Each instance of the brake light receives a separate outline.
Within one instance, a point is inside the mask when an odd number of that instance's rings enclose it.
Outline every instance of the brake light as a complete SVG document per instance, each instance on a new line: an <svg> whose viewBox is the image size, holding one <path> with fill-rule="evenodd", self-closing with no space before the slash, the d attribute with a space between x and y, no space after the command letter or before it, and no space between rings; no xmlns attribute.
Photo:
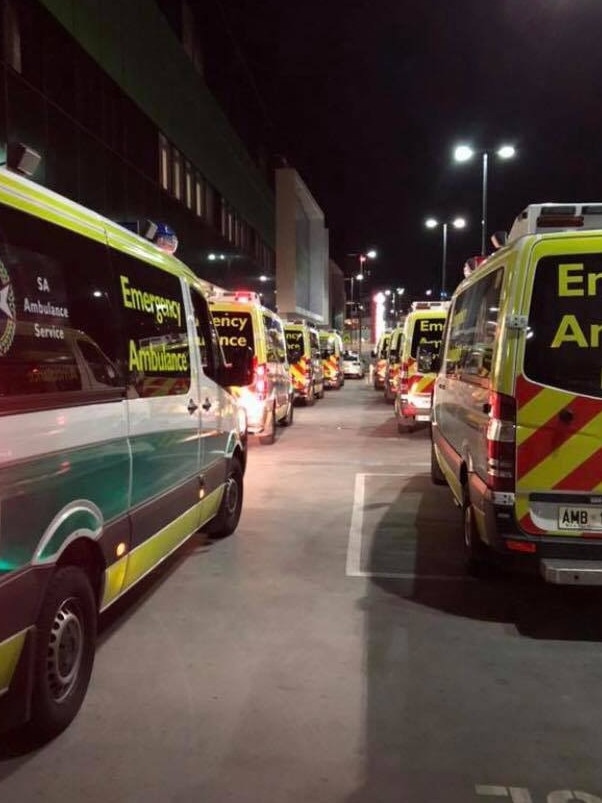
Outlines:
<svg viewBox="0 0 602 803"><path fill-rule="evenodd" d="M409 389L409 365L407 361L403 361L400 366L398 377L398 392L401 394L407 394Z"/></svg>
<svg viewBox="0 0 602 803"><path fill-rule="evenodd" d="M246 291L236 291L234 295L235 300L241 302L250 303L255 301L256 295L254 292Z"/></svg>
<svg viewBox="0 0 602 803"><path fill-rule="evenodd" d="M491 392L489 398L489 419L486 436L487 442L487 463L488 485L492 491L513 492L515 483L515 456L516 404L515 399L502 393Z"/></svg>
<svg viewBox="0 0 602 803"><path fill-rule="evenodd" d="M267 375L267 365L262 363L258 363L256 355L253 358L253 380L252 387L258 398L263 399L266 393L267 385L266 379Z"/></svg>

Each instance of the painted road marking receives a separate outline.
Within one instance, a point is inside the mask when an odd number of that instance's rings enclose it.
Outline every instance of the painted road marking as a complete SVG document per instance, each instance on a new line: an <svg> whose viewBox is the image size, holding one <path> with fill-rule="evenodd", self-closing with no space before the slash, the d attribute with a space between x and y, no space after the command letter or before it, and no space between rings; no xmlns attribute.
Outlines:
<svg viewBox="0 0 602 803"><path fill-rule="evenodd" d="M416 579L452 582L466 582L472 580L463 575L417 574L416 572L384 571L368 571L362 568L362 549L364 538L364 532L366 504L366 478L397 478L401 480L408 480L416 477L417 473L415 469L430 468L430 463L414 463L412 472L402 473L387 473L373 472L359 473L355 475L355 480L353 502L346 561L346 575L350 577L370 577L390 579ZM415 492L408 492L406 499L410 507L413 502L417 506L423 495ZM379 503L385 508L393 499Z"/></svg>
<svg viewBox="0 0 602 803"><path fill-rule="evenodd" d="M509 787L494 785L475 785L475 791L477 795L496 797L510 797L512 803L533 803L533 799L528 789L516 787ZM557 790L549 793L546 798L546 803L573 803L576 801L581 801L581 803L602 803L602 799L594 795L581 791Z"/></svg>

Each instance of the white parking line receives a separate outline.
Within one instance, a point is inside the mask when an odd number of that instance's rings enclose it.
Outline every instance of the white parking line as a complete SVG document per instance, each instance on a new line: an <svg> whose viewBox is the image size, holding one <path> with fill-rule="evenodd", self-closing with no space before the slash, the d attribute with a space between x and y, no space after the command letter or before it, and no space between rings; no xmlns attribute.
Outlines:
<svg viewBox="0 0 602 803"><path fill-rule="evenodd" d="M348 541L346 564L346 576L355 577L393 579L415 579L451 582L466 582L467 577L457 576L417 574L413 572L395 572L367 571L362 569L362 548L366 486L366 478L375 477L395 477L403 479L408 479L416 476L416 471L405 473L356 473L352 513ZM412 465L414 469L430 467L430 463L416 463Z"/></svg>

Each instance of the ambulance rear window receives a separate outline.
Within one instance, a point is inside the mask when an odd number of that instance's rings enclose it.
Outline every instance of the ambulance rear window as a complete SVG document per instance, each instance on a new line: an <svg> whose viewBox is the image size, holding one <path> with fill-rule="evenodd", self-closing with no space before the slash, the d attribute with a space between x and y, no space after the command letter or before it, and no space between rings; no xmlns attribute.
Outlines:
<svg viewBox="0 0 602 803"><path fill-rule="evenodd" d="M430 344L436 352L438 350L441 342L445 321L444 317L443 316L421 317L415 321L411 347L411 357L416 358L418 347L420 345Z"/></svg>
<svg viewBox="0 0 602 803"><path fill-rule="evenodd" d="M253 349L254 344L252 316L249 312L237 310L233 311L219 311L213 308L212 315L224 354L226 362L236 364L243 350Z"/></svg>
<svg viewBox="0 0 602 803"><path fill-rule="evenodd" d="M533 381L567 391L602 398L602 253L591 254L552 256L541 259L536 266L529 316L525 349L524 370L526 376Z"/></svg>

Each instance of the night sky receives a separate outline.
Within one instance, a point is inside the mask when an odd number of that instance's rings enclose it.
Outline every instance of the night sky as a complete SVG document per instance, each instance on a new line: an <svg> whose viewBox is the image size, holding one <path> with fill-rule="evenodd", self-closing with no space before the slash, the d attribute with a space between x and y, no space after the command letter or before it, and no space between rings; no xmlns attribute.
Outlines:
<svg viewBox="0 0 602 803"><path fill-rule="evenodd" d="M331 256L349 273L353 266L346 254L376 248L380 254L370 275L373 287L405 286L410 294L422 297L425 289L440 286L442 251L441 229L427 230L423 223L429 215L448 221L460 214L468 219L468 229L448 232L448 285L460 279L464 259L481 251L482 156L460 165L452 161L453 146L462 141L490 152L488 178L488 230L508 229L515 215L529 202L582 200L602 201L602 0L352 0L305 0L301 3L284 0L213 0L244 68L248 93L263 119L262 134L272 155L281 154L300 174L324 212L329 231ZM494 154L497 147L507 141L518 149L514 161L501 162Z"/></svg>

